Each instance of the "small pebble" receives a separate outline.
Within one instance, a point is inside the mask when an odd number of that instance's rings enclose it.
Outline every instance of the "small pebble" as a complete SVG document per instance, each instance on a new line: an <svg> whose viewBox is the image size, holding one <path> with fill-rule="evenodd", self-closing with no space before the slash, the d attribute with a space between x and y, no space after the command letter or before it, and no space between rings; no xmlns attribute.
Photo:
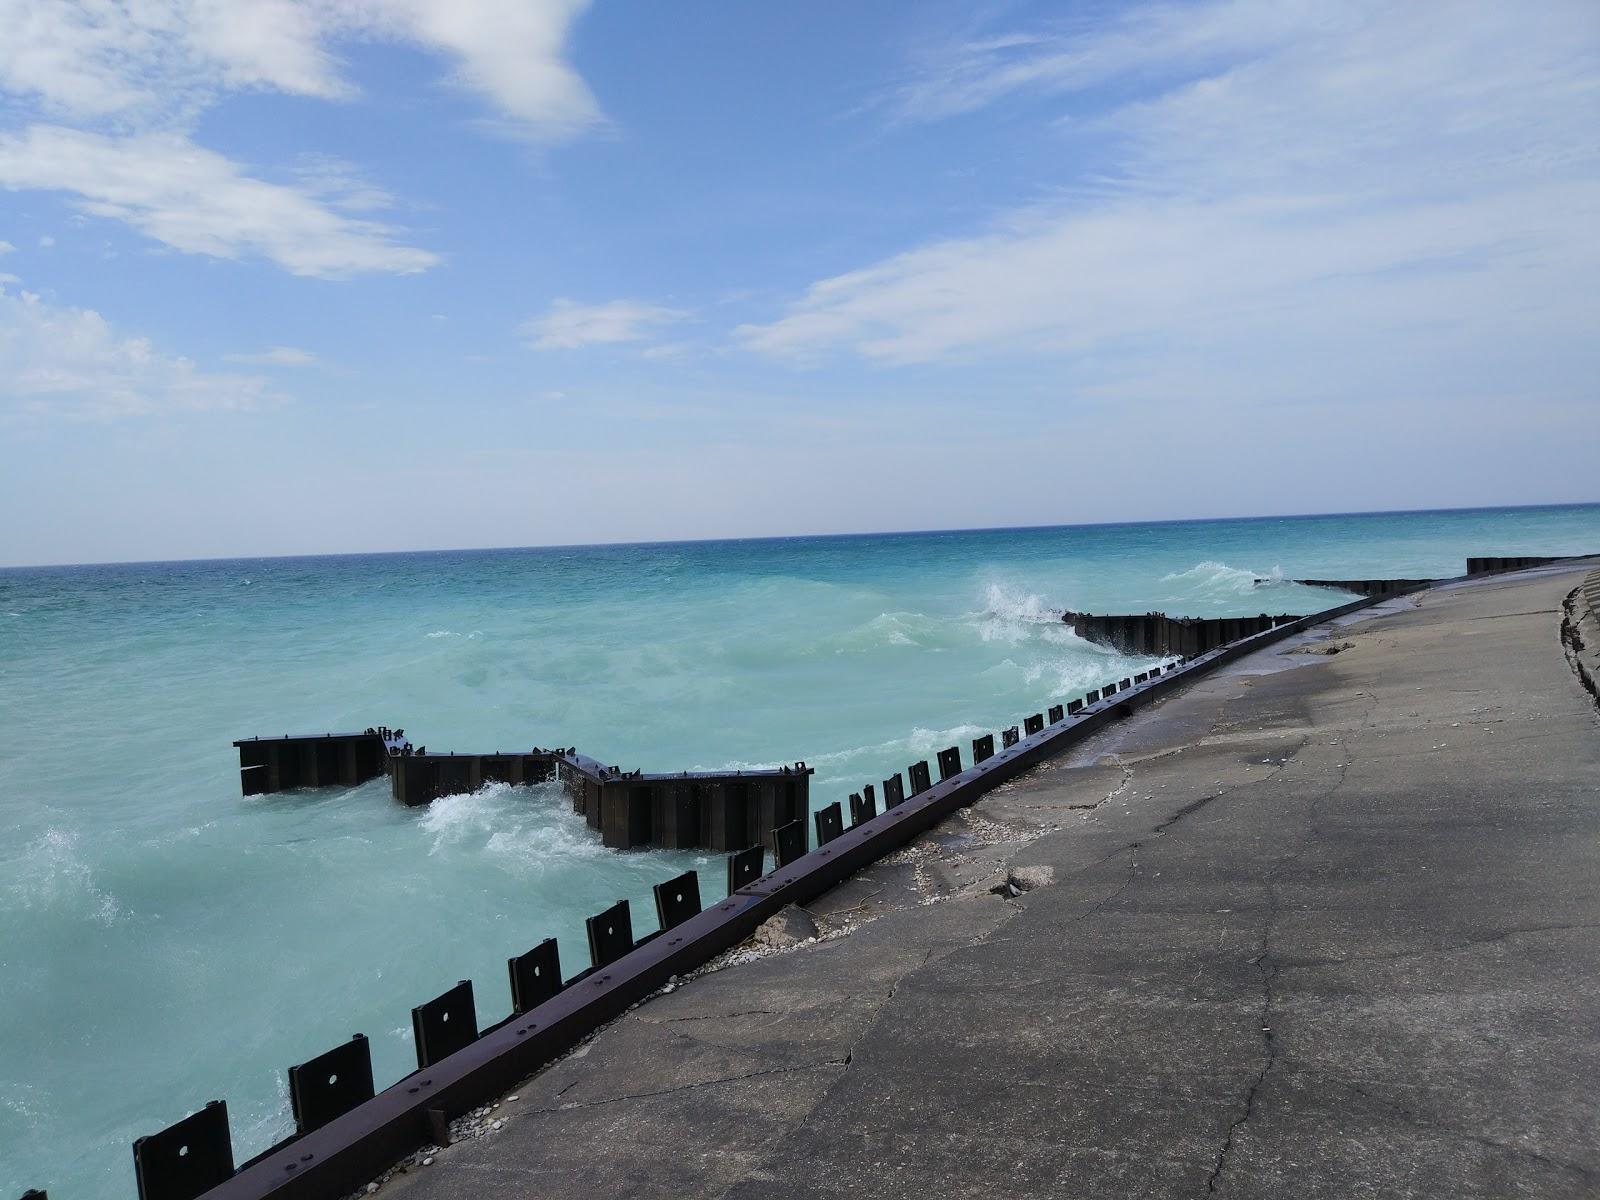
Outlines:
<svg viewBox="0 0 1600 1200"><path fill-rule="evenodd" d="M507 1102L514 1102L518 1100L518 1096L516 1094L512 1094L507 1097Z"/></svg>
<svg viewBox="0 0 1600 1200"><path fill-rule="evenodd" d="M503 1127L504 1121L497 1119L492 1124L492 1129L498 1130Z"/></svg>
<svg viewBox="0 0 1600 1200"><path fill-rule="evenodd" d="M433 1165L434 1161L433 1157L425 1157L422 1161L422 1166L429 1166Z"/></svg>
<svg viewBox="0 0 1600 1200"><path fill-rule="evenodd" d="M365 1189L368 1195L376 1193L379 1189L379 1185L375 1182L369 1182Z"/></svg>

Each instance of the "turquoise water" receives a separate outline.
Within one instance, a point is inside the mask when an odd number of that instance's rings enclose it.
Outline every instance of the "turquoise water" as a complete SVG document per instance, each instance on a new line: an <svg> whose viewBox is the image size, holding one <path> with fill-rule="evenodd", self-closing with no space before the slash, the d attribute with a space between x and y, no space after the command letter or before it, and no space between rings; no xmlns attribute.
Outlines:
<svg viewBox="0 0 1600 1200"><path fill-rule="evenodd" d="M1282 582L1285 578L1458 575L1468 555L1600 551L1600 506L626 546L0 570L0 1196L46 1185L57 1198L132 1197L130 1143L218 1096L228 1100L239 1160L292 1130L282 1069L362 1031L371 1036L380 1087L412 1066L409 1007L471 977L485 1024L509 1010L504 959L556 934L569 972L584 964L582 918L625 896L650 928L649 884L696 865L716 896L722 860L687 852L608 852L552 789L493 787L411 811L392 803L386 782L242 799L233 738L389 723L435 749L484 750L565 743L628 767L683 769L809 761L816 804L1147 664L1080 641L1049 616L1053 608L1207 615L1313 611L1350 597Z"/></svg>

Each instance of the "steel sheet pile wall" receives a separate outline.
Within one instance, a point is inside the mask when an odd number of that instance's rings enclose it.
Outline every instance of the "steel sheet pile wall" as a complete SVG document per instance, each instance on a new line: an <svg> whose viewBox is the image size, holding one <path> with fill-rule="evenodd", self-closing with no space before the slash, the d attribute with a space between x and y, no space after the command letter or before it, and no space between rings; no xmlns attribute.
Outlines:
<svg viewBox="0 0 1600 1200"><path fill-rule="evenodd" d="M1466 572L1469 577L1483 574L1527 569L1565 561L1573 561L1590 556L1584 555L1558 556L1473 557L1467 559Z"/></svg>
<svg viewBox="0 0 1600 1200"><path fill-rule="evenodd" d="M234 743L240 752L242 790L245 795L335 784L351 786L388 772L394 798L407 806L423 806L442 796L472 792L493 781L514 785L560 780L578 812L610 848L703 848L726 853L769 840L773 828L801 819L808 811L810 770L803 761L770 770L666 773L626 772L565 747L513 753L431 753L411 745L402 732L380 727L357 734L331 734L242 739Z"/></svg>
<svg viewBox="0 0 1600 1200"><path fill-rule="evenodd" d="M1433 579L1372 579L1350 580L1314 579L1294 579L1295 584L1341 590L1369 596L1380 596L1412 591L1428 586L1437 581ZM1269 581L1256 580L1258 585Z"/></svg>
<svg viewBox="0 0 1600 1200"><path fill-rule="evenodd" d="M520 754L410 754L393 756L389 764L394 798L407 806L425 805L442 796L476 791L489 781L517 785L544 782L554 777L556 752L537 750Z"/></svg>
<svg viewBox="0 0 1600 1200"><path fill-rule="evenodd" d="M1071 626L1077 635L1100 644L1113 646L1124 654L1157 656L1174 655L1192 657L1233 641L1300 619L1287 614L1229 618L1173 618L1159 612L1136 615L1099 615L1069 611L1062 614L1062 620Z"/></svg>
<svg viewBox="0 0 1600 1200"><path fill-rule="evenodd" d="M239 751L242 789L244 795L266 794L297 787L312 787L334 785L353 786L384 773L386 753L384 740L373 730L357 734L286 735L278 738L250 738L234 742Z"/></svg>
<svg viewBox="0 0 1600 1200"><path fill-rule="evenodd" d="M667 848L704 848L720 852L739 850L751 844L766 844L775 828L802 819L809 809L809 781L813 770L801 762L771 770L661 774L623 771L570 751L557 760L557 774L577 810L591 827L600 831L605 846L622 849L651 845Z"/></svg>

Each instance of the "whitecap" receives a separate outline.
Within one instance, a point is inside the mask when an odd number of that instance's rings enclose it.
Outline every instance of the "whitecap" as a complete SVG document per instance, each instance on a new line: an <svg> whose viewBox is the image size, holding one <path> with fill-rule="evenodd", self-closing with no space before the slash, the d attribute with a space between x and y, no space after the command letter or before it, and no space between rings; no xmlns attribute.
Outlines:
<svg viewBox="0 0 1600 1200"><path fill-rule="evenodd" d="M1205 560L1186 570L1170 573L1162 577L1162 582L1183 584L1192 592L1204 595L1243 595L1252 592L1260 583L1264 585L1280 584L1286 582L1281 566L1275 566L1266 572L1238 567L1215 560Z"/></svg>
<svg viewBox="0 0 1600 1200"><path fill-rule="evenodd" d="M78 835L71 831L51 828L29 845L22 854L19 867L6 889L24 910L61 909L81 915L101 925L111 926L123 913L115 896L97 885L92 868L78 850Z"/></svg>

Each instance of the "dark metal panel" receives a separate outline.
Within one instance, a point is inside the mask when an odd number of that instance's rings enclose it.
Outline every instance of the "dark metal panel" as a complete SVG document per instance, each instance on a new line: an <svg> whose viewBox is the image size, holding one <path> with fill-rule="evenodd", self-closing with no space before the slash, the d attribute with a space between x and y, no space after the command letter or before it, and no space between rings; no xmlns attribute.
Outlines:
<svg viewBox="0 0 1600 1200"><path fill-rule="evenodd" d="M841 806L838 801L833 803L817 811L814 815L817 845L823 845L835 839L844 832Z"/></svg>
<svg viewBox="0 0 1600 1200"><path fill-rule="evenodd" d="M463 980L444 994L412 1009L413 1031L419 1069L430 1067L475 1041L479 1037L471 981Z"/></svg>
<svg viewBox="0 0 1600 1200"><path fill-rule="evenodd" d="M525 1013L558 993L563 987L557 939L547 937L538 945L521 955L508 959L508 970L514 1014Z"/></svg>
<svg viewBox="0 0 1600 1200"><path fill-rule="evenodd" d="M288 1083L292 1109L298 1133L303 1134L323 1126L373 1097L374 1091L370 1046L365 1036L358 1033L345 1043L306 1062L288 1068Z"/></svg>
<svg viewBox="0 0 1600 1200"><path fill-rule="evenodd" d="M993 734L987 734L973 740L972 744L974 764L979 764L993 757L995 750L995 740Z"/></svg>
<svg viewBox="0 0 1600 1200"><path fill-rule="evenodd" d="M1020 740L1019 730L1016 726L1012 726L1002 731L1002 749L1008 749L1016 745Z"/></svg>
<svg viewBox="0 0 1600 1200"><path fill-rule="evenodd" d="M858 793L851 794L849 798L851 811L852 828L856 827L877 816L877 808L875 800L870 794L871 790L869 786L866 797Z"/></svg>
<svg viewBox="0 0 1600 1200"><path fill-rule="evenodd" d="M1098 702L1101 694L1099 690L1089 690L1085 696L1085 703L1092 705Z"/></svg>
<svg viewBox="0 0 1600 1200"><path fill-rule="evenodd" d="M225 1101L213 1100L200 1110L155 1134L136 1139L133 1144L136 1183L139 1200L191 1200L232 1177L234 1173L234 1162Z"/></svg>
<svg viewBox="0 0 1600 1200"><path fill-rule="evenodd" d="M697 871L691 870L671 879L654 885L653 889L660 930L664 931L675 927L700 912L702 908Z"/></svg>
<svg viewBox="0 0 1600 1200"><path fill-rule="evenodd" d="M1062 705L1059 704L1049 707L1047 715L1049 723L1054 724L1061 722L1064 718L1065 713Z"/></svg>
<svg viewBox="0 0 1600 1200"><path fill-rule="evenodd" d="M903 803L905 796L903 780L900 774L896 773L895 775L883 781L885 810L891 809Z"/></svg>
<svg viewBox="0 0 1600 1200"><path fill-rule="evenodd" d="M1045 724L1045 719L1043 713L1037 713L1025 717L1023 725L1025 736L1031 736L1042 731Z"/></svg>
<svg viewBox="0 0 1600 1200"><path fill-rule="evenodd" d="M728 891L730 895L760 878L764 867L765 850L761 845L755 845L728 857Z"/></svg>
<svg viewBox="0 0 1600 1200"><path fill-rule="evenodd" d="M634 946L629 903L625 898L597 915L585 919L592 966L598 969L611 964L630 951Z"/></svg>
<svg viewBox="0 0 1600 1200"><path fill-rule="evenodd" d="M700 816L702 827L702 845L718 852L733 852L736 847L748 846L750 839L747 817L747 784L743 781L713 780L707 782L701 799Z"/></svg>
<svg viewBox="0 0 1600 1200"><path fill-rule="evenodd" d="M910 787L910 795L915 796L928 790L931 785L930 768L925 760L910 765L907 770Z"/></svg>
<svg viewBox="0 0 1600 1200"><path fill-rule="evenodd" d="M1077 714L1084 708L1084 701L1079 699L1075 699L1068 702L1067 707L1067 714Z"/></svg>
<svg viewBox="0 0 1600 1200"><path fill-rule="evenodd" d="M961 773L962 767L959 748L954 746L937 752L937 760L941 782Z"/></svg>
<svg viewBox="0 0 1600 1200"><path fill-rule="evenodd" d="M797 820L775 829L772 833L773 850L776 867L781 868L787 866L801 857L806 853L806 834L804 822Z"/></svg>

